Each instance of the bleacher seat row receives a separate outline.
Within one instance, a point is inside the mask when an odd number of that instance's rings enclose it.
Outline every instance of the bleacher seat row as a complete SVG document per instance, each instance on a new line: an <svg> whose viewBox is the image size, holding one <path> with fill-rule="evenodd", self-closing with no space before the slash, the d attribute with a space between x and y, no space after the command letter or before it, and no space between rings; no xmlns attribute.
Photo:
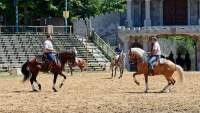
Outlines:
<svg viewBox="0 0 200 113"><path fill-rule="evenodd" d="M43 42L47 39L45 34L1 34L0 37L0 66L1 70L4 69L9 70L7 69L14 68L19 68L26 60L30 58L38 55L42 55L42 46ZM103 56L99 56L99 57L103 57L97 60L94 56L94 54L100 54L92 52L94 53L89 52L86 48L84 44L73 35L51 35L53 36L53 40L54 48L58 51L64 51L73 47L77 47L76 48L78 52L78 57L83 58L86 60L86 52L88 51L87 59L88 59L88 70L103 70L104 68L104 64L109 61ZM87 48L90 49L95 49L93 48Z"/></svg>

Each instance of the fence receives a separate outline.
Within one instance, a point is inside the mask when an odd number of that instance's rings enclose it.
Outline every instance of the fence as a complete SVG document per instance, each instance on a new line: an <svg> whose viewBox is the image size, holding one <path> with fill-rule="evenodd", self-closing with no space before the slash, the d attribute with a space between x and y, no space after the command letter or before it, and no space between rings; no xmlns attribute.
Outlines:
<svg viewBox="0 0 200 113"><path fill-rule="evenodd" d="M99 47L106 57L110 60L115 57L116 54L115 53L112 48L111 48L109 44L108 44L102 39L98 36L96 32L93 31L92 35L92 39L95 44Z"/></svg>

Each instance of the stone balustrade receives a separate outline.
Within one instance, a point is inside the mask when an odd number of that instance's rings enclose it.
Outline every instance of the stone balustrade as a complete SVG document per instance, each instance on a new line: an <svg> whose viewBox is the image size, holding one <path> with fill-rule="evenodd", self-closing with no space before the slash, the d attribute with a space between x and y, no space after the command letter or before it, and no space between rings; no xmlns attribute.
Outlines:
<svg viewBox="0 0 200 113"><path fill-rule="evenodd" d="M131 35L152 35L156 34L154 35L159 34L187 34L200 35L200 26L159 26L143 27L139 27L127 28L124 26L119 26L118 28L118 32L121 33L131 33Z"/></svg>

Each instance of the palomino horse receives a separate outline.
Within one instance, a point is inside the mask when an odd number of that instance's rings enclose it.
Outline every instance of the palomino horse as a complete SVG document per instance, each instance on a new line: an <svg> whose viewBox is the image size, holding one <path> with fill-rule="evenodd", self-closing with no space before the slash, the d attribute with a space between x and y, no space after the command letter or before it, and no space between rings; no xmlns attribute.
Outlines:
<svg viewBox="0 0 200 113"><path fill-rule="evenodd" d="M57 63L54 63L51 67L50 65L50 69L49 68L49 63L43 62L39 62L37 58L34 58L29 60L22 65L22 69L21 70L24 76L23 82L29 79L30 77L30 82L32 86L33 91L38 91L35 88L33 83L35 82L38 86L38 89L41 90L41 86L39 82L36 79L39 72L39 71L43 71L44 72L49 70L53 73L54 74L53 85L52 89L53 89L55 93L57 91L55 87L56 82L58 74L60 74L64 78L61 84L60 83L60 88L62 87L66 78L66 76L62 73L64 66L66 62L70 62L74 63L75 61L75 55L74 51L67 51L59 53L58 52L58 56Z"/></svg>
<svg viewBox="0 0 200 113"><path fill-rule="evenodd" d="M112 70L112 75L111 73L112 78L116 76L116 71L119 66L120 74L119 80L121 78L122 78L123 73L125 65L125 53L124 55L123 50L118 57L117 59L116 57L112 59L114 60L111 61L111 65L110 66ZM113 76L113 71L115 71L114 74Z"/></svg>
<svg viewBox="0 0 200 113"><path fill-rule="evenodd" d="M164 75L164 76L168 82L168 84L163 88L161 92L169 92L173 84L174 86L175 82L175 81L173 77L172 76L175 71L177 71L182 82L184 78L183 74L183 70L180 66L175 64L169 60L163 59L159 59L161 60L157 61L154 69L154 75ZM148 62L147 64L148 55L145 51L139 48L131 48L129 51L129 60L137 63L137 69L136 73L133 74L133 78L136 84L139 85L139 83L136 79L135 76L140 74L144 74L146 87L145 92L148 92L149 89L148 84L148 74L147 76L148 70Z"/></svg>
<svg viewBox="0 0 200 113"><path fill-rule="evenodd" d="M74 64L70 63L68 63L70 70L72 76L73 74L73 69L72 68L76 66L78 66L81 70L81 72L84 70L87 65L85 60L81 58L77 58L76 57L75 62Z"/></svg>

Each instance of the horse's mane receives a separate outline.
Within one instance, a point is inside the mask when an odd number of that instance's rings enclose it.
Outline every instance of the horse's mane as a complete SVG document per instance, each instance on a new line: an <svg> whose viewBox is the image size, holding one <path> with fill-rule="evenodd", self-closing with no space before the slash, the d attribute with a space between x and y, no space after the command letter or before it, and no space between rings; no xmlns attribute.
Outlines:
<svg viewBox="0 0 200 113"><path fill-rule="evenodd" d="M66 51L62 51L58 53L58 56L61 62L66 61L67 60L71 60L72 57L73 58L75 58L73 60L75 60L76 55L74 51L72 50L64 50ZM71 59L69 59L68 59L69 57ZM68 57L67 59L66 57L67 57Z"/></svg>
<svg viewBox="0 0 200 113"><path fill-rule="evenodd" d="M69 55L76 56L76 55L74 51L70 49L71 50L67 50L59 52L59 56L62 55Z"/></svg>
<svg viewBox="0 0 200 113"><path fill-rule="evenodd" d="M145 61L147 61L148 54L142 49L140 48L131 48L131 52L133 52L138 55Z"/></svg>
<svg viewBox="0 0 200 113"><path fill-rule="evenodd" d="M59 52L59 54L68 53L72 53L74 51L70 50L67 50Z"/></svg>

